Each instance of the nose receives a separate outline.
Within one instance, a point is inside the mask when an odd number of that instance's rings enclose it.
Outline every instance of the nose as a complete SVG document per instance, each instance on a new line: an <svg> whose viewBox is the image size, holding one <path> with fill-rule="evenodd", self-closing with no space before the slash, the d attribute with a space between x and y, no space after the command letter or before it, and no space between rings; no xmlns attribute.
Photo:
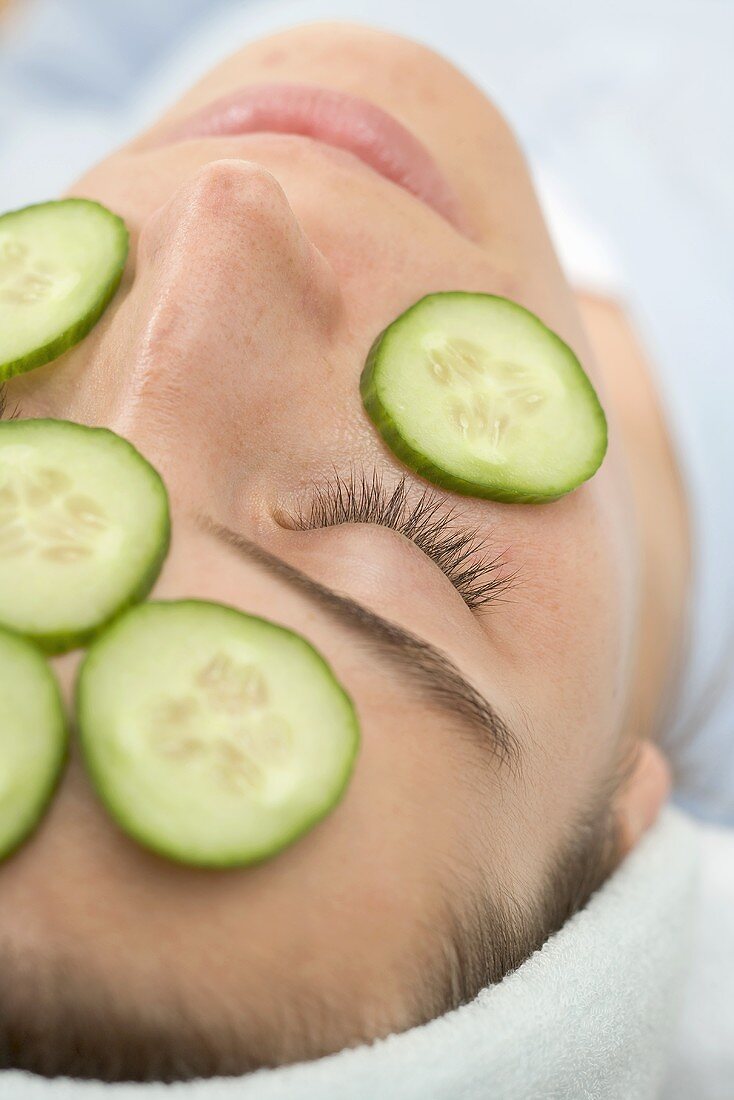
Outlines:
<svg viewBox="0 0 734 1100"><path fill-rule="evenodd" d="M177 483L207 495L227 470L227 460L236 457L252 465L276 446L285 423L294 416L299 400L338 325L342 302L333 269L304 234L276 177L255 163L229 159L212 162L197 172L143 225L138 244L137 268L126 329L133 346L124 353L116 385L122 387L112 428L140 445L175 491Z"/></svg>

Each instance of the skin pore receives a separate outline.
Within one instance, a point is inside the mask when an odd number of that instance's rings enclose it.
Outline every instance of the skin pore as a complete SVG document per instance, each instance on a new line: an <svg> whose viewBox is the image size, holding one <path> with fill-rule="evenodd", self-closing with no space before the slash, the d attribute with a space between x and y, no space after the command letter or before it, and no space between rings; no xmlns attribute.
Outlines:
<svg viewBox="0 0 734 1100"><path fill-rule="evenodd" d="M0 869L0 948L20 980L4 1008L7 1061L52 1073L77 1065L68 1051L44 1062L40 1032L53 1037L75 1012L100 1052L120 1028L157 1038L173 1027L214 1051L192 1069L227 1072L315 1055L414 1024L425 972L441 959L447 912L482 890L527 905L542 889L550 866L611 776L626 774L613 803L625 852L653 821L667 792L667 766L652 744L679 661L685 622L687 535L680 485L646 366L618 310L586 299L580 312L555 258L522 155L497 109L447 61L411 41L353 25L317 23L250 44L208 75L150 131L91 170L70 193L100 200L125 219L132 236L131 258L115 302L87 339L54 363L10 382L8 410L104 425L131 439L164 476L172 498L173 548L153 596L211 598L272 619L302 633L323 653L355 700L362 726L363 748L347 795L331 816L278 858L253 869L212 874L170 864L139 848L118 830L97 802L75 754L38 833ZM598 474L580 489L548 506L498 504L435 491L402 469L383 445L361 408L357 381L372 339L426 292L456 289L503 294L533 311L573 347L598 390L610 424L610 450ZM162 143L170 125L244 84L283 81L317 84L364 97L399 119L430 149L459 197L462 229L348 153L299 135L258 133ZM426 491L447 529L474 536L472 559L498 581L495 597L474 608L428 555L400 532L372 522L297 523L340 484L403 487L408 508ZM517 752L509 759L457 709L453 718L413 669L417 653L397 659L290 576L288 570L340 595L442 655L511 734ZM68 700L79 655L54 661ZM264 560L238 551L237 539L261 549ZM39 1033L27 1038L34 1008ZM290 1027L290 1010L309 1026Z"/></svg>

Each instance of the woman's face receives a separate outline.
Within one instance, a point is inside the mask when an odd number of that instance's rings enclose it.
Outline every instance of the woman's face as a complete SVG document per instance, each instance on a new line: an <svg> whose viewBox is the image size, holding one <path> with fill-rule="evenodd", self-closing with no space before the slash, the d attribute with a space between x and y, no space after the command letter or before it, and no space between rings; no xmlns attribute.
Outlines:
<svg viewBox="0 0 734 1100"><path fill-rule="evenodd" d="M355 700L364 733L361 754L345 799L324 822L278 857L254 869L216 873L170 865L128 841L101 809L75 756L38 834L0 870L0 938L29 974L57 975L56 1005L114 1003L121 1017L155 1028L181 1008L193 1024L221 1036L247 1031L267 1054L278 1031L283 1059L318 1053L280 1027L287 1002L319 1021L325 1050L413 1023L415 992L442 950L448 915L477 890L531 900L580 816L617 762L629 695L638 608L638 552L612 414L609 456L591 482L549 506L508 505L461 497L427 486L396 462L363 412L357 384L368 349L378 332L427 292L460 289L506 295L533 311L575 349L605 402L605 391L550 245L521 154L494 106L446 61L410 41L348 25L312 25L251 44L214 70L148 132L89 172L70 192L97 199L125 218L133 239L128 269L115 301L91 336L61 359L10 384L7 401L20 413L106 425L132 440L167 480L173 509L174 543L155 596L208 598L263 615L302 633L323 653ZM429 201L372 168L347 148L402 173L400 142L368 114L341 135L341 149L300 132L207 133L200 109L249 85L284 81L350 93L384 109L422 142L439 168L418 165L408 184ZM338 507L320 518L335 525L310 527L312 503L353 489L359 510L364 481L389 494L403 478L408 505L427 490L446 534L477 534L469 560L478 567L472 584L450 577L405 535L373 522L344 523ZM279 92L288 129L307 92ZM67 691L77 656L56 662ZM380 618L406 632L385 632Z"/></svg>

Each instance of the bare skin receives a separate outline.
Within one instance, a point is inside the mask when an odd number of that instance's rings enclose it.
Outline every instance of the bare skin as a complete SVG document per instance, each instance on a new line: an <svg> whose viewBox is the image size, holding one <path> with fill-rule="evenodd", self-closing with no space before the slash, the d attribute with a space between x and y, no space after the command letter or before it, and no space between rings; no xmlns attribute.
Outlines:
<svg viewBox="0 0 734 1100"><path fill-rule="evenodd" d="M323 23L296 29L249 45L209 74L157 126L85 175L71 193L96 198L124 217L134 237L131 258L119 295L91 336L57 362L11 382L8 397L24 416L53 416L106 425L133 440L164 475L171 493L175 534L155 596L213 598L271 618L303 633L322 651L355 698L363 727L363 751L348 794L333 815L281 856L257 869L209 875L163 862L130 842L102 811L75 756L50 811L33 839L0 870L0 936L27 959L59 958L145 1015L180 997L213 1028L255 1009L260 1028L274 1029L285 997L324 1002L330 1048L410 1025L415 970L440 933L446 896L487 881L531 897L567 830L598 785L637 746L634 766L615 806L628 849L654 820L668 789L667 767L652 743L684 643L688 535L680 485L645 360L615 306L589 300L576 302L554 255L521 153L498 110L450 64L420 45L365 28ZM372 338L423 293L455 288L508 295L537 314L575 349L599 393L610 423L610 451L596 477L550 506L507 505L442 494L518 578L502 602L473 612L434 563L394 531L362 525L303 532L285 526L281 516L308 504L311 487L347 465L395 479L403 473L360 408L357 381ZM396 116L427 145L457 192L467 225L461 232L421 201L345 154L300 136L256 134L155 145L168 123L244 84L277 80L312 82L361 95ZM522 743L522 767L511 774L306 599L212 540L196 521L203 513L228 525L318 581L342 592L441 649L491 702ZM55 662L68 695L78 657Z"/></svg>

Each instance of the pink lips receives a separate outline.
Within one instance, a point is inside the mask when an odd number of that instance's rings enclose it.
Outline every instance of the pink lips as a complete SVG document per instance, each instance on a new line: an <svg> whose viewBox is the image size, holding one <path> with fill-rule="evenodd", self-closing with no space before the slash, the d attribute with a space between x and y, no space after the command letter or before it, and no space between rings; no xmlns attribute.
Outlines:
<svg viewBox="0 0 734 1100"><path fill-rule="evenodd" d="M350 152L378 173L412 193L463 232L469 232L466 219L457 196L427 149L409 130L376 105L346 93L310 85L280 83L252 85L212 103L172 126L156 144L163 144L200 137L236 135L258 132L274 132L303 135Z"/></svg>

